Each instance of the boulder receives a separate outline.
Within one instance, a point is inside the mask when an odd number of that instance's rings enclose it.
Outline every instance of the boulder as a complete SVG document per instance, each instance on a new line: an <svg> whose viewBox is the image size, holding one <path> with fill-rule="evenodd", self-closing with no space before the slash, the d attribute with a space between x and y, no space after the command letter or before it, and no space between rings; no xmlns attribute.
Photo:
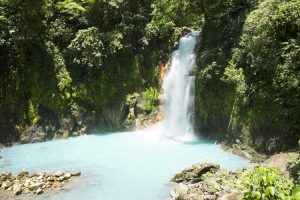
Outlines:
<svg viewBox="0 0 300 200"><path fill-rule="evenodd" d="M136 105L137 101L137 99L140 95L138 93L135 93L127 95L126 100L126 105L128 105L130 107L134 107Z"/></svg>
<svg viewBox="0 0 300 200"><path fill-rule="evenodd" d="M52 182L54 181L54 177L53 176L49 176L47 179L47 181Z"/></svg>
<svg viewBox="0 0 300 200"><path fill-rule="evenodd" d="M22 189L21 185L17 184L16 183L13 187L13 191L14 195L18 195L22 193Z"/></svg>
<svg viewBox="0 0 300 200"><path fill-rule="evenodd" d="M56 177L60 177L64 175L64 172L60 171L56 171L58 172L55 172L54 176Z"/></svg>
<svg viewBox="0 0 300 200"><path fill-rule="evenodd" d="M42 186L44 184L42 183L34 182L36 183L30 183L29 189L32 191L36 190Z"/></svg>
<svg viewBox="0 0 300 200"><path fill-rule="evenodd" d="M29 178L31 178L37 176L37 173L31 173L33 174L29 174Z"/></svg>
<svg viewBox="0 0 300 200"><path fill-rule="evenodd" d="M9 181L6 181L2 183L1 187L4 191L5 190L13 186L14 185L13 182Z"/></svg>
<svg viewBox="0 0 300 200"><path fill-rule="evenodd" d="M73 131L71 135L75 137L80 135L79 134L76 130L74 133Z"/></svg>
<svg viewBox="0 0 300 200"><path fill-rule="evenodd" d="M70 173L66 173L64 177L66 178L64 179L68 179L72 176L71 175Z"/></svg>
<svg viewBox="0 0 300 200"><path fill-rule="evenodd" d="M25 131L22 132L20 136L20 141L22 144L29 143L31 140L32 134L35 130L36 132L36 127L28 127L30 128L26 128Z"/></svg>
<svg viewBox="0 0 300 200"><path fill-rule="evenodd" d="M32 138L30 142L33 143L39 143L43 141L43 139L39 137L36 137Z"/></svg>
<svg viewBox="0 0 300 200"><path fill-rule="evenodd" d="M280 154L276 154L267 159L263 164L270 167L274 167L278 168L282 171L284 176L288 177L289 175L288 168L289 164L293 162L294 161L299 158L299 153L278 153Z"/></svg>
<svg viewBox="0 0 300 200"><path fill-rule="evenodd" d="M72 176L80 176L81 174L81 172L79 171L74 171L76 172L72 172L71 175Z"/></svg>
<svg viewBox="0 0 300 200"><path fill-rule="evenodd" d="M137 115L140 114L147 114L151 113L152 109L148 104L146 98L143 96L139 96L137 102L136 107L135 111L136 109L136 113Z"/></svg>
<svg viewBox="0 0 300 200"><path fill-rule="evenodd" d="M247 159L250 160L252 159L252 156L246 151L238 149L233 149L232 152L234 154Z"/></svg>
<svg viewBox="0 0 300 200"><path fill-rule="evenodd" d="M7 173L2 173L1 176L1 180L5 181L6 180L11 178L12 176L11 172L5 172Z"/></svg>
<svg viewBox="0 0 300 200"><path fill-rule="evenodd" d="M29 142L35 143L45 141L47 135L41 127L36 127L38 126L34 125L33 126L26 128L25 131L22 132L20 136L20 141L22 144L27 143L31 143Z"/></svg>
<svg viewBox="0 0 300 200"><path fill-rule="evenodd" d="M21 172L18 174L18 176L19 178L24 177L28 177L29 176L29 172L25 171Z"/></svg>
<svg viewBox="0 0 300 200"><path fill-rule="evenodd" d="M177 198L183 195L187 194L188 190L188 186L187 186L184 184L181 183L179 184L174 188L172 189L170 193L172 197L176 199Z"/></svg>
<svg viewBox="0 0 300 200"><path fill-rule="evenodd" d="M38 195L43 193L43 190L40 188L38 188L35 193Z"/></svg>
<svg viewBox="0 0 300 200"><path fill-rule="evenodd" d="M68 131L68 132L73 130L75 124L75 120L69 116L68 116L65 118L60 119L59 125L60 123L61 129L62 129L66 131Z"/></svg>
<svg viewBox="0 0 300 200"><path fill-rule="evenodd" d="M205 163L197 163L188 168L187 168L180 172L175 175L171 178L171 182L182 183L180 182L188 183L186 182L193 183L199 182L203 179L202 177L203 175L209 172L211 173L215 173L216 171L220 169L220 166L215 164Z"/></svg>
<svg viewBox="0 0 300 200"><path fill-rule="evenodd" d="M66 179L65 176L60 176L58 179L58 181L62 182L63 181Z"/></svg>

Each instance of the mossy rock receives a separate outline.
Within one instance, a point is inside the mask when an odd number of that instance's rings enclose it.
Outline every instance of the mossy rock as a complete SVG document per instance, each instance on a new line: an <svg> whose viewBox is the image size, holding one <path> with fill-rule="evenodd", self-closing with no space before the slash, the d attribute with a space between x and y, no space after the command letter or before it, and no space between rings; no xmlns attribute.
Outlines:
<svg viewBox="0 0 300 200"><path fill-rule="evenodd" d="M143 113L147 114L150 114L152 111L152 107L148 105L146 101L142 101L136 105L136 110L137 114L145 114Z"/></svg>
<svg viewBox="0 0 300 200"><path fill-rule="evenodd" d="M175 175L171 178L171 182L182 183L180 182L189 183L194 183L199 182L203 180L203 175L207 174L208 173L214 173L220 169L220 166L215 164L207 163L197 163L188 168L187 168L180 172Z"/></svg>
<svg viewBox="0 0 300 200"><path fill-rule="evenodd" d="M140 95L141 94L135 93L131 94L130 94L126 96L126 105L130 105L128 106L133 107L137 104L137 100Z"/></svg>

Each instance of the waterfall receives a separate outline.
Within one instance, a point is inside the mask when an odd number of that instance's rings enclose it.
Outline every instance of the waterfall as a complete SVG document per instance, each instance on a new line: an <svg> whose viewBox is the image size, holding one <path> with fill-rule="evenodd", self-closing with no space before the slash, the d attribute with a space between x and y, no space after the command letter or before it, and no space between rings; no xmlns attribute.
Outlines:
<svg viewBox="0 0 300 200"><path fill-rule="evenodd" d="M190 139L194 138L193 124L195 101L195 97L194 93L195 87L195 77L190 75L190 71L194 69L196 56L195 53L195 48L197 44L198 40L200 36L200 32L193 32L183 36L180 40L179 45L179 49L173 52L172 57L171 63L171 67L167 71L164 77L163 84L164 100L165 116L163 124L165 129L167 133L167 137L179 139Z"/></svg>

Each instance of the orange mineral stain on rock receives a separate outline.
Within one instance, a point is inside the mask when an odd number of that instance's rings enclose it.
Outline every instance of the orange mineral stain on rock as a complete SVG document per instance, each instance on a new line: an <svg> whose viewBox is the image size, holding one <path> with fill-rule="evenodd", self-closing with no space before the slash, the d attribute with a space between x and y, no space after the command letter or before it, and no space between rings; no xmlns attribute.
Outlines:
<svg viewBox="0 0 300 200"><path fill-rule="evenodd" d="M158 65L158 71L159 75L158 73L159 77L158 75L159 82L160 87L162 85L165 73L167 64L165 64L160 61Z"/></svg>

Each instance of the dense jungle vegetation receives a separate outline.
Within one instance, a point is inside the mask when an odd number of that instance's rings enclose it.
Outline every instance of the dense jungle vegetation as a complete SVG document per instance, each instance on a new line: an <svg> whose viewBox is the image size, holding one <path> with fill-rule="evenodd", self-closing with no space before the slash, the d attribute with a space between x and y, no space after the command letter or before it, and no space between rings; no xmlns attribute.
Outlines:
<svg viewBox="0 0 300 200"><path fill-rule="evenodd" d="M160 63L166 63L170 54L175 47L180 35L187 30L201 30L203 35L197 61L196 78L196 128L199 133L222 140L234 140L238 139L263 151L272 152L297 146L300 132L300 0L294 0L165 0L33 0L0 0L0 63L1 67L0 90L0 143L6 143L19 140L21 133L34 126L49 130L49 124L53 125L52 134L46 136L50 140L58 134L69 136L70 132L81 129L88 130L100 128L108 123L107 110L122 101L126 94L145 91L148 87L158 87L157 74L158 70L156 66ZM72 124L72 118L76 121L68 131L60 129L66 124ZM85 126L81 121L80 114L84 114L83 119Z"/></svg>

